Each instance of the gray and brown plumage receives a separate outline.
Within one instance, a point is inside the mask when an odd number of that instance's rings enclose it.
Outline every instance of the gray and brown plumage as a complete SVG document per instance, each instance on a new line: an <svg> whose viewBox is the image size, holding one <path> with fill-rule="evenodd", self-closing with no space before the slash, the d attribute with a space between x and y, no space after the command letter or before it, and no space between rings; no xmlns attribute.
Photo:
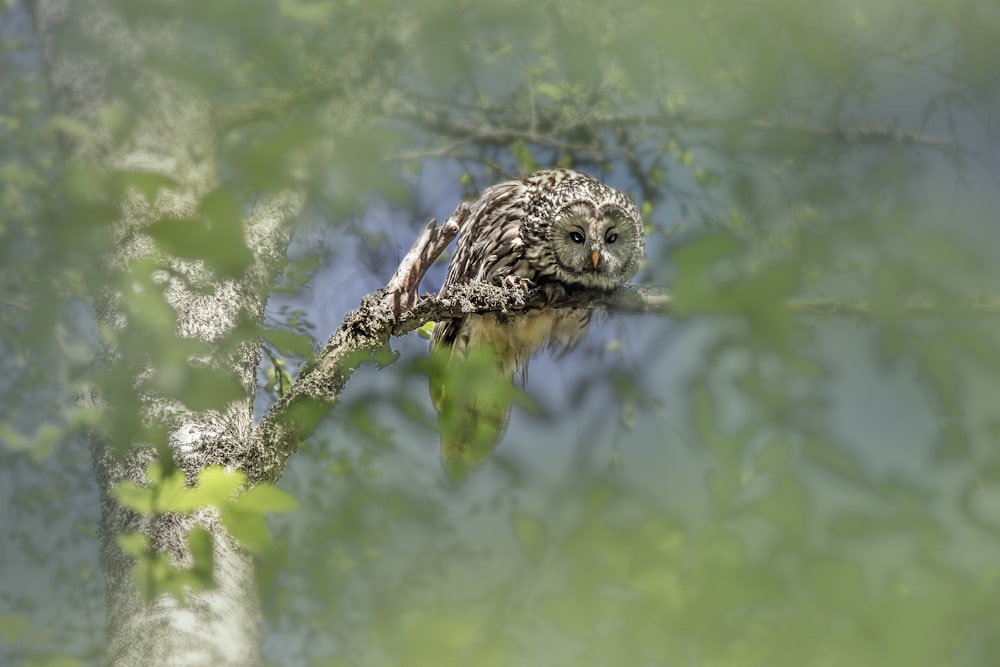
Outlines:
<svg viewBox="0 0 1000 667"><path fill-rule="evenodd" d="M625 283L636 272L643 255L644 243L640 214L630 197L583 173L564 169L541 170L523 179L505 182L488 188L471 207L471 217L460 234L440 296L445 296L456 285L475 282L541 288L551 301L571 288L612 289ZM503 316L493 314L477 315L437 323L431 338L432 351L451 350L445 367L454 369L456 361L471 362L470 357L480 353L491 355L494 380L501 383L498 391L468 391L468 387L451 389L448 380L432 380L431 392L441 427L441 459L447 470L458 475L488 457L505 427L510 408L510 387L514 374L525 369L529 357L543 346L565 351L580 341L587 332L591 311L585 309L543 309Z"/></svg>

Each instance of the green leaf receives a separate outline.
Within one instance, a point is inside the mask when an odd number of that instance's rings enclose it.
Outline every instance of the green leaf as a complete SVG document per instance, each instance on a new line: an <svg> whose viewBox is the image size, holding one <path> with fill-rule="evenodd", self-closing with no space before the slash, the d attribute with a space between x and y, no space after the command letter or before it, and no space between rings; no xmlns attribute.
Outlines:
<svg viewBox="0 0 1000 667"><path fill-rule="evenodd" d="M154 512L159 513L171 511L182 512L188 512L194 509L189 500L190 489L187 487L184 475L180 470L176 469L151 488L155 493Z"/></svg>
<svg viewBox="0 0 1000 667"><path fill-rule="evenodd" d="M545 618L552 622L557 628L576 638L587 641L591 641L594 635L594 628L616 613L614 603L607 599L598 597L590 598L584 598L578 595L552 595L541 600L540 609ZM586 599L587 604L581 604L581 599Z"/></svg>
<svg viewBox="0 0 1000 667"><path fill-rule="evenodd" d="M847 479L858 484L865 484L865 473L859 465L846 454L836 449L828 443L815 438L807 438L803 446L803 452L807 459L824 469L834 474Z"/></svg>
<svg viewBox="0 0 1000 667"><path fill-rule="evenodd" d="M763 516L768 518L781 527L791 536L796 537L800 536L804 527L805 516L804 493L801 484L789 474L778 475L773 493L753 503L754 509Z"/></svg>
<svg viewBox="0 0 1000 667"><path fill-rule="evenodd" d="M787 465L791 454L790 448L787 442L783 441L774 441L765 446L761 452L757 455L757 466L762 470L767 471L771 471L779 469Z"/></svg>
<svg viewBox="0 0 1000 667"><path fill-rule="evenodd" d="M290 168L289 161L299 150L315 143L318 136L322 136L324 132L323 128L314 123L306 122L297 122L289 125L280 131L264 138L257 138L253 144L233 155L233 165L242 171L252 186L269 191L284 183L289 183L295 170Z"/></svg>
<svg viewBox="0 0 1000 667"><path fill-rule="evenodd" d="M134 510L140 514L147 516L153 514L154 502L154 493L152 489L146 487L142 487L130 480L123 480L114 487L112 494L119 503Z"/></svg>
<svg viewBox="0 0 1000 667"><path fill-rule="evenodd" d="M177 180L167 175L159 173L139 171L120 171L115 174L116 187L124 194L128 189L134 189L143 195L148 202L153 203L161 190L178 186Z"/></svg>
<svg viewBox="0 0 1000 667"><path fill-rule="evenodd" d="M121 533L116 537L116 541L120 548L127 554L137 559L141 559L147 556L148 540L144 534L134 531Z"/></svg>
<svg viewBox="0 0 1000 667"><path fill-rule="evenodd" d="M208 194L200 203L197 217L181 219L163 219L152 224L145 230L163 252L182 259L203 261L221 276L235 278L243 275L253 259L244 239L243 218L235 201L229 193L220 188Z"/></svg>
<svg viewBox="0 0 1000 667"><path fill-rule="evenodd" d="M244 240L244 220L236 202L226 190L219 188L208 194L202 201L199 208L200 216L207 222L209 241L212 245L212 252L204 258L222 277L241 277L253 261L253 257Z"/></svg>
<svg viewBox="0 0 1000 667"><path fill-rule="evenodd" d="M20 639L31 626L31 622L28 617L17 614L5 613L0 614L0 638L6 646L11 646L16 645Z"/></svg>
<svg viewBox="0 0 1000 667"><path fill-rule="evenodd" d="M192 580L196 582L196 590L204 590L210 588L214 585L213 573L214 561L212 537L208 530L201 527L193 527L188 536L188 545L193 561L193 566L189 571L192 576Z"/></svg>
<svg viewBox="0 0 1000 667"><path fill-rule="evenodd" d="M871 295L873 314L881 320L889 320L895 318L904 306L910 286L914 282L909 270L902 266L889 264L881 264L875 273Z"/></svg>
<svg viewBox="0 0 1000 667"><path fill-rule="evenodd" d="M672 309L679 315L716 310L719 298L716 285L711 281L710 265L720 258L734 255L739 247L737 240L731 236L713 235L675 248L672 254L673 260L677 267L677 277L672 288Z"/></svg>
<svg viewBox="0 0 1000 667"><path fill-rule="evenodd" d="M97 120L100 126L110 135L115 146L121 146L133 134L136 123L135 113L120 104L107 104L98 109Z"/></svg>
<svg viewBox="0 0 1000 667"><path fill-rule="evenodd" d="M189 408L196 411L201 411L213 409L221 409L233 401L240 400L246 397L246 391L236 378L233 373L223 370L211 368L194 366L188 366L185 370L186 375L183 383L170 395L180 400Z"/></svg>
<svg viewBox="0 0 1000 667"><path fill-rule="evenodd" d="M872 514L846 513L837 517L831 524L831 531L833 535L843 538L859 538L884 537L900 531L904 527L898 520Z"/></svg>
<svg viewBox="0 0 1000 667"><path fill-rule="evenodd" d="M295 497L283 490L271 485L262 484L252 488L238 498L231 506L238 511L262 514L269 512L290 512L299 509L299 504Z"/></svg>
<svg viewBox="0 0 1000 667"><path fill-rule="evenodd" d="M199 506L213 506L220 507L231 499L235 491L245 485L245 474L241 471L228 472L223 466L211 466L198 472L196 486L189 490L189 500Z"/></svg>
<svg viewBox="0 0 1000 667"><path fill-rule="evenodd" d="M548 540L547 530L544 524L536 518L524 513L517 513L512 517L514 530L521 548L529 560L535 563L539 563L544 555Z"/></svg>
<svg viewBox="0 0 1000 667"><path fill-rule="evenodd" d="M329 411L329 406L315 399L305 396L290 405L287 413L290 420L297 425L302 432L312 432Z"/></svg>
<svg viewBox="0 0 1000 667"><path fill-rule="evenodd" d="M717 508L721 510L728 508L736 492L740 487L740 477L737 470L730 468L721 468L709 471L708 476L709 488Z"/></svg>
<svg viewBox="0 0 1000 667"><path fill-rule="evenodd" d="M426 339L430 339L435 327L435 322L431 321L425 323L420 327L415 330L419 337Z"/></svg>
<svg viewBox="0 0 1000 667"><path fill-rule="evenodd" d="M683 583L681 577L675 569L658 564L634 572L630 572L626 584L639 595L652 601L658 611L674 614L683 610L685 600Z"/></svg>
<svg viewBox="0 0 1000 667"><path fill-rule="evenodd" d="M62 184L67 197L75 202L78 200L82 202L89 201L107 194L108 177L106 172L88 164L75 163L68 167L62 177ZM116 209L110 208L105 211L112 213L117 213Z"/></svg>
<svg viewBox="0 0 1000 667"><path fill-rule="evenodd" d="M165 553L149 553L147 538L140 533L132 532L119 535L117 540L122 549L137 560L133 574L139 594L147 603L160 594L169 594L183 604L185 593L192 590L196 591L210 589L216 584L213 577L214 559L211 535L204 527L193 527L186 538L193 562L192 568L175 568Z"/></svg>
<svg viewBox="0 0 1000 667"><path fill-rule="evenodd" d="M702 443L709 447L716 459L726 468L734 468L738 466L741 453L740 440L737 438L729 437L716 426L714 405L711 393L705 387L701 387L695 391L695 431Z"/></svg>
<svg viewBox="0 0 1000 667"><path fill-rule="evenodd" d="M180 259L195 260L204 260L211 251L210 237L207 222L199 218L183 218L181 219L164 219L153 223L146 228L146 232L163 252Z"/></svg>
<svg viewBox="0 0 1000 667"><path fill-rule="evenodd" d="M178 601L183 601L183 588L176 584L176 574L178 570L172 566L167 556L161 553L157 554L143 553L139 557L135 567L134 574L137 589L142 599L149 604L160 593L168 593L174 596Z"/></svg>
<svg viewBox="0 0 1000 667"><path fill-rule="evenodd" d="M64 115L57 114L51 116L48 121L51 128L66 135L68 137L83 143L90 142L94 137L94 132L89 126L75 118Z"/></svg>
<svg viewBox="0 0 1000 667"><path fill-rule="evenodd" d="M809 562L805 574L806 585L813 591L824 606L840 612L850 613L865 604L869 594L860 567L857 563L835 558L825 557Z"/></svg>
<svg viewBox="0 0 1000 667"><path fill-rule="evenodd" d="M954 361L957 351L953 341L946 336L938 336L923 342L919 349L919 358L922 364L922 369L933 381L933 387L942 400L945 408L952 412L959 412L959 399L956 388L957 382Z"/></svg>
<svg viewBox="0 0 1000 667"><path fill-rule="evenodd" d="M222 522L231 535L238 540L251 553L258 555L264 552L271 543L271 538L267 522L262 514L255 512L248 512L240 511L232 507L224 507L221 513Z"/></svg>
<svg viewBox="0 0 1000 667"><path fill-rule="evenodd" d="M165 474L163 465L157 460L153 460L147 465L146 474L147 483L152 486L160 483L164 478Z"/></svg>
<svg viewBox="0 0 1000 667"><path fill-rule="evenodd" d="M283 354L288 355L293 355L309 359L313 356L313 344L311 338L307 335L300 334L274 329L268 329L263 333L263 338Z"/></svg>
<svg viewBox="0 0 1000 667"><path fill-rule="evenodd" d="M453 357L446 353L437 353L409 364L408 371L426 375L431 387L432 399L439 411L438 423L442 436L441 461L453 476L459 477L488 458L502 429L507 413L513 404L517 403L536 413L537 407L526 394L515 386L510 378L499 372L495 352L487 348L473 348L465 358Z"/></svg>
<svg viewBox="0 0 1000 667"><path fill-rule="evenodd" d="M524 173L529 173L538 170L540 166L535 160L526 144L523 140L519 139L510 144L510 149L517 163L519 169Z"/></svg>

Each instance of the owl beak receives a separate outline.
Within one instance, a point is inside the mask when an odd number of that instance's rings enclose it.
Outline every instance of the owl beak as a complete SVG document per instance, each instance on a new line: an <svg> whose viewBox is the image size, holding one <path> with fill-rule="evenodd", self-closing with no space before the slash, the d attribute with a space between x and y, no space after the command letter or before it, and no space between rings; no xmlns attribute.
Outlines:
<svg viewBox="0 0 1000 667"><path fill-rule="evenodd" d="M596 251L592 251L592 255L591 255L594 269L598 268L599 263L600 259L600 254Z"/></svg>

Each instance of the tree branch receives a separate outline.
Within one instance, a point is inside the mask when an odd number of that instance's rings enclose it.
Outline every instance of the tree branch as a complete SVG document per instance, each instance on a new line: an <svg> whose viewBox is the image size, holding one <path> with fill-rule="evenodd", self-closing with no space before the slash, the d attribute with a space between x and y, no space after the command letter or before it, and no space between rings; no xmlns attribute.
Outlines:
<svg viewBox="0 0 1000 667"><path fill-rule="evenodd" d="M537 119L524 115L509 115L496 119L491 109L469 109L470 119L434 108L432 100L420 100L420 104L398 103L392 112L398 118L431 130L454 141L453 147L474 141L478 145L507 145L517 140L569 150L592 151L602 147L589 142L567 141L564 137L589 137L596 140L595 130L604 129L650 127L671 129L732 130L736 129L776 134L825 137L842 145L861 147L881 145L910 146L943 149L951 147L952 143L946 140L923 136L918 130L905 130L889 124L851 127L780 124L775 122L717 118L686 112L664 112L648 115L598 114L577 118L547 120L539 126Z"/></svg>
<svg viewBox="0 0 1000 667"><path fill-rule="evenodd" d="M433 108L437 100L417 98L413 103L396 99L388 113L398 118L454 139L451 145L429 151L430 155L450 155L453 150L472 141L479 145L508 145L515 140L585 152L601 148L587 141L569 141L565 137L592 136L597 129L636 127L679 128L713 130L743 130L776 134L825 137L840 144L859 147L881 145L910 146L943 149L953 146L949 140L923 136L918 130L906 130L890 124L862 126L820 126L718 118L688 112L664 111L650 115L602 114L573 119L539 119L535 116L509 115L496 119L492 109L472 107L467 110L473 119L467 119ZM279 119L301 107L340 93L345 89L344 82L335 76L327 74L297 89L271 94L216 111L214 121L216 130L220 135L247 124Z"/></svg>
<svg viewBox="0 0 1000 667"><path fill-rule="evenodd" d="M334 95L342 89L342 82L331 75L297 89L289 91L263 95L243 103L217 109L213 116L213 125L216 133L221 136L235 129L251 124L268 121L281 120L299 107L319 101Z"/></svg>
<svg viewBox="0 0 1000 667"><path fill-rule="evenodd" d="M885 312L886 316L893 318L954 317L968 318L993 317L1000 315L1000 298L988 296L977 296L957 301L943 302L928 300L916 300L901 306L893 312ZM874 319L877 313L869 303L862 300L816 299L792 299L787 302L788 309L797 315L821 317L853 317L868 321Z"/></svg>

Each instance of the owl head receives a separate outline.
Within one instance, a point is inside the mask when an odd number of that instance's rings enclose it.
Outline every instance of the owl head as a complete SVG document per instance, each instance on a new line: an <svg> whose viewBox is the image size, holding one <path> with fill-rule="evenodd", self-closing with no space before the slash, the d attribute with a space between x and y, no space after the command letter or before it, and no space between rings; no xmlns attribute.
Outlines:
<svg viewBox="0 0 1000 667"><path fill-rule="evenodd" d="M591 288L610 289L621 285L634 275L643 256L644 242L641 218L635 205L628 196L586 175L573 172L573 176L558 184L547 193L549 220L545 230L547 253L552 277L565 284Z"/></svg>

